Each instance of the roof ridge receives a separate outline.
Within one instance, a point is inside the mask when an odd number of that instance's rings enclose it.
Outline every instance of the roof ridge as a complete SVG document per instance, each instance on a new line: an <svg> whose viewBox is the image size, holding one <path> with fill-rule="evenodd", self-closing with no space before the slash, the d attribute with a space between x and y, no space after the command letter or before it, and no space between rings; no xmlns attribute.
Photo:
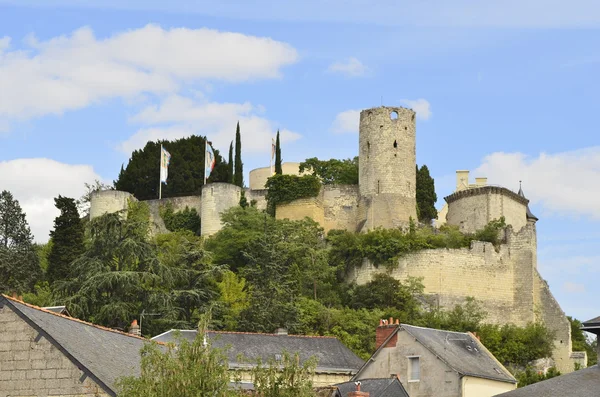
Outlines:
<svg viewBox="0 0 600 397"><path fill-rule="evenodd" d="M9 300L33 309L46 313L69 320L73 321L99 329L116 333L124 335L130 337L143 340L147 342L155 342L161 344L165 343L161 342L152 341L141 336L136 335L117 330L88 322L77 318L68 316L45 309L8 296L4 294L0 295Z"/></svg>
<svg viewBox="0 0 600 397"><path fill-rule="evenodd" d="M249 332L235 331L227 331L211 330L207 330L208 333L231 334L241 334L254 335L277 336L297 337L302 338L314 338L333 339L337 339L337 337L333 336L309 335L284 334L268 333Z"/></svg>
<svg viewBox="0 0 600 397"><path fill-rule="evenodd" d="M451 331L425 327L418 326L407 324L399 324L402 326L407 326L421 329L434 331L439 332L452 333L457 334L461 334L467 336L469 336L470 332Z"/></svg>

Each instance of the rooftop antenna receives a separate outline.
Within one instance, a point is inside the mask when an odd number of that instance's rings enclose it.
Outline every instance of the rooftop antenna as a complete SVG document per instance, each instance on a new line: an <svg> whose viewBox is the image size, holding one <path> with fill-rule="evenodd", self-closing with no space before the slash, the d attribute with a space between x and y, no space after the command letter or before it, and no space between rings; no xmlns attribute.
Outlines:
<svg viewBox="0 0 600 397"><path fill-rule="evenodd" d="M383 96L381 96L381 105L383 108Z"/></svg>

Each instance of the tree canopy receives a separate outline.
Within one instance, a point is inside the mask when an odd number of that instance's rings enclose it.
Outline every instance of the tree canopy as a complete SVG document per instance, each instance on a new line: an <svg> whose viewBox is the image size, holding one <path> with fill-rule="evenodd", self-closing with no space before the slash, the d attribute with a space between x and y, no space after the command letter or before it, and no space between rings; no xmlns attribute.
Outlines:
<svg viewBox="0 0 600 397"><path fill-rule="evenodd" d="M435 203L437 200L437 196L435 192L434 180L430 175L428 167L424 165L419 169L417 165L416 176L416 196L418 215L418 220L426 224L431 224L432 220L437 218L437 211L435 207Z"/></svg>
<svg viewBox="0 0 600 397"><path fill-rule="evenodd" d="M321 160L315 157L307 159L304 162L300 163L300 172L308 171L320 179L323 184L358 184L359 180L358 157L351 159L337 160L339 159Z"/></svg>

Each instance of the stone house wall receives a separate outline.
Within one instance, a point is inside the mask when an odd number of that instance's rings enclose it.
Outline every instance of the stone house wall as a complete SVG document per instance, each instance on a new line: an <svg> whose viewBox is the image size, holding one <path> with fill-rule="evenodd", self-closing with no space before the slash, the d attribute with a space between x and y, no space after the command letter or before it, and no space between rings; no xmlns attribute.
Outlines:
<svg viewBox="0 0 600 397"><path fill-rule="evenodd" d="M44 337L36 341L38 332L6 305L0 309L0 397L43 397L58 396L81 397L104 397L110 396L103 389L90 378L85 375L69 358Z"/></svg>

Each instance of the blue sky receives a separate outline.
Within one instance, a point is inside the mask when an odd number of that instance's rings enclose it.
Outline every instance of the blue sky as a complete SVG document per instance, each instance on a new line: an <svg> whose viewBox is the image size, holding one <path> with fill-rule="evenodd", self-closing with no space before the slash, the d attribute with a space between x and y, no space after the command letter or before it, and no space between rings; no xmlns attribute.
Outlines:
<svg viewBox="0 0 600 397"><path fill-rule="evenodd" d="M427 164L435 178L440 205L454 187L456 169L470 169L472 177L487 175L489 182L517 190L520 179L538 218L539 268L566 313L585 321L600 314L599 264L600 222L600 148L598 136L600 43L600 5L597 1L513 0L492 3L470 0L413 2L388 0L270 1L106 1L0 0L0 189L10 189L22 203L37 241L46 241L55 213L52 200L57 194L80 197L84 182L112 181L132 150L143 146L148 139L173 139L194 133L208 136L224 152L234 136L235 124L240 119L243 140L245 171L269 164L270 139L278 128L282 131L284 161L300 161L308 157L347 158L357 154L357 110L381 105L413 107L417 112L417 163Z"/></svg>

